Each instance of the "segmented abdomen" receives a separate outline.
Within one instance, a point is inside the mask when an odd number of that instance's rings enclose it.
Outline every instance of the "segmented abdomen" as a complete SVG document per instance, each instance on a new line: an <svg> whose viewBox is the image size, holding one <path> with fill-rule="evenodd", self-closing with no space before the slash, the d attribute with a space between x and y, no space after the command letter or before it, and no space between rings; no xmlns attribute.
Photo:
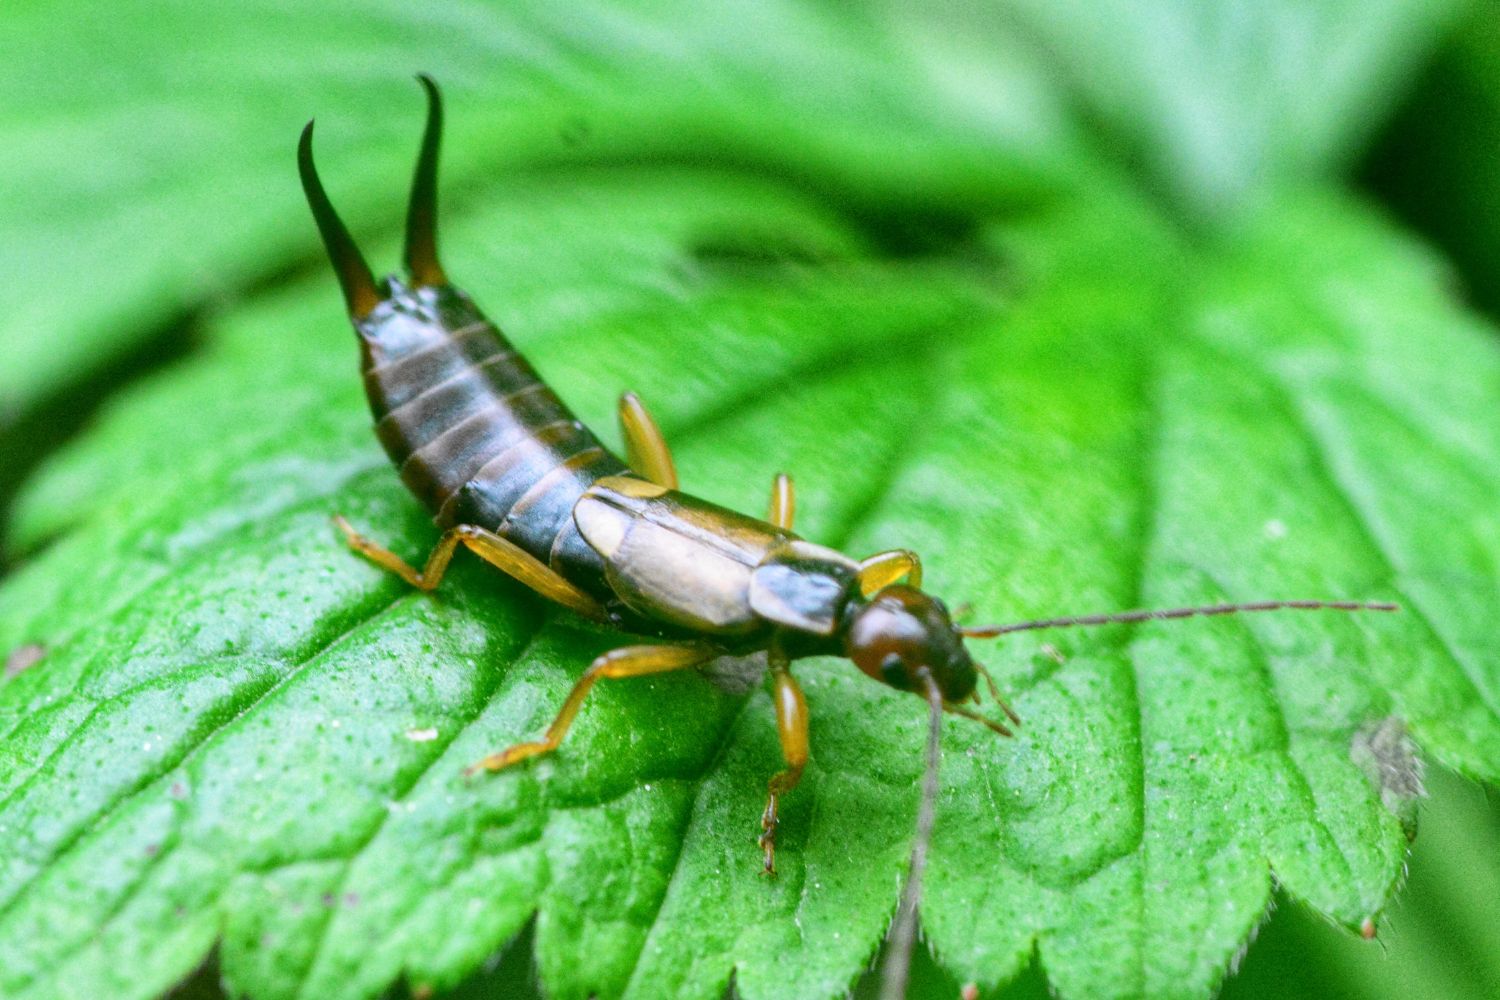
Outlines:
<svg viewBox="0 0 1500 1000"><path fill-rule="evenodd" d="M381 364L365 363L364 378L379 438L409 489L429 508L440 527L471 523L498 532L582 587L598 592L603 585L603 562L578 535L571 510L584 490L599 478L627 470L569 410L492 324L477 316L430 345Z"/></svg>

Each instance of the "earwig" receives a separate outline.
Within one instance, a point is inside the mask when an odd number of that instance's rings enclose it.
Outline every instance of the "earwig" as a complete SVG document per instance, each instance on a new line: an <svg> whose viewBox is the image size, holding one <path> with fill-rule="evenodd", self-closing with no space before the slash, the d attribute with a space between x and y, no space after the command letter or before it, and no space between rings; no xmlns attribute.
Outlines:
<svg viewBox="0 0 1500 1000"><path fill-rule="evenodd" d="M428 115L412 185L405 237L406 277L375 278L323 189L312 159L312 122L304 129L297 153L301 181L360 344L362 373L377 435L408 489L429 509L442 533L421 571L335 518L352 549L424 591L437 587L459 545L531 588L582 616L652 640L607 651L586 668L541 739L513 745L476 761L466 772L499 771L558 749L592 685L601 679L635 677L699 667L721 656L764 652L784 767L769 779L758 839L764 873L774 875L779 802L796 787L809 759L808 708L790 665L814 654L845 657L870 678L926 699L932 711L922 805L908 884L893 935L892 978L904 982L937 786L940 720L945 713L976 721L1007 737L1021 721L963 642L1025 630L1280 609L1396 610L1385 603L1284 601L1058 618L961 629L940 600L923 592L921 562L913 551L893 550L857 560L794 535L795 494L790 477L776 475L764 521L680 493L670 450L645 405L631 392L619 399L619 419L628 462L620 459L571 413L507 339L445 275L437 246L437 166L442 120L441 95L430 77L419 76L428 100ZM982 676L1007 723L970 710Z"/></svg>

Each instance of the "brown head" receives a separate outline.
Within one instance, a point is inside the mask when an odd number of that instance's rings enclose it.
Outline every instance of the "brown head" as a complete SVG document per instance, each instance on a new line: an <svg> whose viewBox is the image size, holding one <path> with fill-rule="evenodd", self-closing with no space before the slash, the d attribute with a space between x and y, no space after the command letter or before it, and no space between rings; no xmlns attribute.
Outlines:
<svg viewBox="0 0 1500 1000"><path fill-rule="evenodd" d="M1019 724L1019 718L1002 697L985 668L971 657L964 644L964 631L955 624L945 603L911 585L897 584L884 587L849 612L843 632L845 654L867 675L892 687L929 699L931 685L936 687L946 711L978 721L1002 735L1011 736L1009 727L959 705L968 699L978 702L977 683L982 676L994 700L1013 724Z"/></svg>
<svg viewBox="0 0 1500 1000"><path fill-rule="evenodd" d="M924 671L936 683L946 702L955 703L972 697L979 675L946 606L939 600L911 586L897 584L883 588L852 613L845 634L845 654L867 675L892 687L925 696Z"/></svg>

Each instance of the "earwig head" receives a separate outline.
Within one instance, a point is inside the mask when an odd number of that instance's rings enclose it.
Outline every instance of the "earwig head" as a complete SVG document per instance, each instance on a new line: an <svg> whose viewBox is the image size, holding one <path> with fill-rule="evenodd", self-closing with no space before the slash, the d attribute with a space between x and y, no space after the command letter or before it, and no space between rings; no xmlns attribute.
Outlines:
<svg viewBox="0 0 1500 1000"><path fill-rule="evenodd" d="M412 185L407 220L405 259L410 282L390 278L377 284L370 269L327 196L316 170L312 154L313 122L307 123L298 147L298 168L305 195L342 288L349 314L363 337L385 325L382 311L427 313L442 307L442 295L418 294L430 290L437 292L447 288L447 278L439 262L436 247L436 213L437 162L442 123L441 95L431 78L421 73L418 78L428 98L428 115Z"/></svg>
<svg viewBox="0 0 1500 1000"><path fill-rule="evenodd" d="M915 588L898 583L881 589L867 602L853 611L845 632L845 653L864 673L895 688L925 696L925 685L920 672L925 670L937 684L945 701L953 704L973 695L979 674L944 603Z"/></svg>

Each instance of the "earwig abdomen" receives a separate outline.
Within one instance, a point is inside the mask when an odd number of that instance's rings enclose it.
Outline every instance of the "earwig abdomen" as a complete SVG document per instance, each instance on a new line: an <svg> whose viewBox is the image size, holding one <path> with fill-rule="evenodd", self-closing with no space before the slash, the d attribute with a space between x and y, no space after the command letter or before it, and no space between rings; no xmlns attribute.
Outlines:
<svg viewBox="0 0 1500 1000"><path fill-rule="evenodd" d="M472 523L497 532L587 591L607 595L601 557L577 538L570 512L584 491L599 478L623 474L627 469L559 399L501 333L463 295L450 287L409 289L390 278L388 298L358 325L363 345L363 377L378 437L406 485L443 527Z"/></svg>

